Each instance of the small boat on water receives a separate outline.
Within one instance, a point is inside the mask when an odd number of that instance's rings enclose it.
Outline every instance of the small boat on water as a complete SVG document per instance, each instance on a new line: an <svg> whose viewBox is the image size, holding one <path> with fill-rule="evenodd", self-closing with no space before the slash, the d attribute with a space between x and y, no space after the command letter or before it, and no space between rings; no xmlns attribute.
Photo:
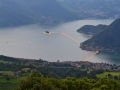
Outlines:
<svg viewBox="0 0 120 90"><path fill-rule="evenodd" d="M45 31L44 33L49 34L49 31Z"/></svg>
<svg viewBox="0 0 120 90"><path fill-rule="evenodd" d="M97 55L98 54L101 52L97 50L95 51Z"/></svg>

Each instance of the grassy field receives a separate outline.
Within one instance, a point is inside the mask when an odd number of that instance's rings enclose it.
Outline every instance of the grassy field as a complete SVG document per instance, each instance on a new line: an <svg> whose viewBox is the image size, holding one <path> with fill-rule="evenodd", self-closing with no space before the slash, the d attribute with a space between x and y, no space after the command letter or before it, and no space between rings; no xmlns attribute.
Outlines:
<svg viewBox="0 0 120 90"><path fill-rule="evenodd" d="M10 71L0 71L0 73L5 74L12 74L14 72Z"/></svg>
<svg viewBox="0 0 120 90"><path fill-rule="evenodd" d="M0 60L0 63L7 63L12 64L13 62L8 61Z"/></svg>
<svg viewBox="0 0 120 90"><path fill-rule="evenodd" d="M27 71L32 69L29 68L22 68L22 70L26 72Z"/></svg>
<svg viewBox="0 0 120 90"><path fill-rule="evenodd" d="M10 77L9 81L8 79L7 81L5 76L0 76L0 90L12 90L18 85L19 79L15 77Z"/></svg>
<svg viewBox="0 0 120 90"><path fill-rule="evenodd" d="M1 83L0 84L0 90L14 90L14 88L15 88L19 85L17 84L13 84L3 83L5 84Z"/></svg>
<svg viewBox="0 0 120 90"><path fill-rule="evenodd" d="M14 84L18 83L19 79L14 77L10 77L10 80L6 80L6 77L0 77L0 83L10 83Z"/></svg>
<svg viewBox="0 0 120 90"><path fill-rule="evenodd" d="M0 76L0 90L12 90L18 86L19 80L24 79L22 78L26 78L26 76L18 76L20 77L9 76L10 78L10 80L6 80L6 77L4 76Z"/></svg>
<svg viewBox="0 0 120 90"><path fill-rule="evenodd" d="M96 74L97 78L106 78L107 76L106 75L110 74L114 76L114 75L119 76L120 74L120 72L105 72L101 74Z"/></svg>

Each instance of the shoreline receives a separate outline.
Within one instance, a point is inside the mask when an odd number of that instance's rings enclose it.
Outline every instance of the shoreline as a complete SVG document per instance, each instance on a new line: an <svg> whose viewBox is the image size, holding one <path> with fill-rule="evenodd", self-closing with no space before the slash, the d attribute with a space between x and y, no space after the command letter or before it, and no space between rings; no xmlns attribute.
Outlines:
<svg viewBox="0 0 120 90"><path fill-rule="evenodd" d="M80 47L82 50L90 51L94 51L105 52L118 52L117 49L113 48L115 49L108 48L97 46L96 47L94 46L95 47L88 45L83 45L81 42Z"/></svg>
<svg viewBox="0 0 120 90"><path fill-rule="evenodd" d="M106 63L106 62L96 62L86 61L82 62L84 61L63 61L59 62L61 61L51 62L46 60L40 59L31 59L21 58L13 57L2 55L0 55L0 61L2 57L3 58L8 58L6 59L10 58L9 59L19 60L23 61L21 60L27 61L25 60L30 61L36 61L40 60L50 63L67 63L65 64L70 63L89 63L87 62L95 64L96 63L100 63L98 64L102 63ZM97 50L98 53L96 54L99 54L99 52ZM107 64L111 64L109 63L107 63ZM114 64L114 63L113 62L113 64Z"/></svg>

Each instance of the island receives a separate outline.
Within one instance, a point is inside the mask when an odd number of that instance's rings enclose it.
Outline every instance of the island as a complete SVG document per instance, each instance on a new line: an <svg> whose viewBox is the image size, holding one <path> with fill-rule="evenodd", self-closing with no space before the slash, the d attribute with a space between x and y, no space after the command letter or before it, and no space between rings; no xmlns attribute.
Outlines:
<svg viewBox="0 0 120 90"><path fill-rule="evenodd" d="M46 31L43 33L48 34L49 34L49 31Z"/></svg>
<svg viewBox="0 0 120 90"><path fill-rule="evenodd" d="M92 25L85 25L81 27L81 28L77 30L77 32L88 35L95 35L99 33L104 30L107 26L108 25L104 25L100 24L96 26Z"/></svg>

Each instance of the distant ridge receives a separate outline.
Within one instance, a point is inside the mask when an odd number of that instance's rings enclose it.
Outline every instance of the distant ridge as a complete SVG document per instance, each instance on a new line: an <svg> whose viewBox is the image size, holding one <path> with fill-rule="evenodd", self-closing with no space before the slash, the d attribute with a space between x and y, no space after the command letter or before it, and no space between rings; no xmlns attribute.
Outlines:
<svg viewBox="0 0 120 90"><path fill-rule="evenodd" d="M104 25L100 24L96 26L92 25L85 25L79 29L78 28L77 32L89 35L95 35L99 33L104 30L107 26L108 25Z"/></svg>
<svg viewBox="0 0 120 90"><path fill-rule="evenodd" d="M112 18L116 18L120 17L120 0L57 0L59 3L75 13L79 14L80 18L85 19L105 19Z"/></svg>
<svg viewBox="0 0 120 90"><path fill-rule="evenodd" d="M58 22L62 22L67 21L74 20L78 19L76 15L71 12L67 10L63 7L55 0L0 0L0 27L12 26L21 25L36 23L47 23Z"/></svg>
<svg viewBox="0 0 120 90"><path fill-rule="evenodd" d="M90 39L82 43L80 46L82 49L87 50L93 51L97 50L105 52L120 52L120 18L117 19L106 28L105 30L94 36Z"/></svg>

